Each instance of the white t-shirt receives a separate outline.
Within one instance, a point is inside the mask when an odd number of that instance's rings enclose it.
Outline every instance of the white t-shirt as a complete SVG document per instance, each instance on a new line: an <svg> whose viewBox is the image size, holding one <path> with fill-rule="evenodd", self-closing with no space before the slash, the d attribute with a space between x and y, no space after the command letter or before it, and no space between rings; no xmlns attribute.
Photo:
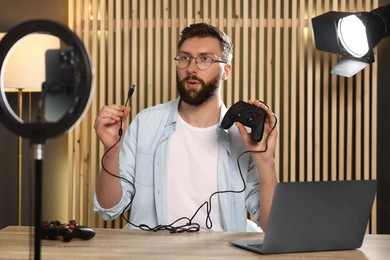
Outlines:
<svg viewBox="0 0 390 260"><path fill-rule="evenodd" d="M172 136L171 144L168 159L167 197L166 224L170 224L178 219L182 217L192 218L196 211L204 202L208 201L211 194L217 191L217 163L218 149L217 124L207 128L199 128L191 126L187 123L179 116L175 131ZM218 195L213 195L211 202L211 209L212 231L223 231L218 198ZM198 223L203 230L207 229L206 227L207 205L204 205L198 213L192 222ZM178 222L182 224L187 222Z"/></svg>

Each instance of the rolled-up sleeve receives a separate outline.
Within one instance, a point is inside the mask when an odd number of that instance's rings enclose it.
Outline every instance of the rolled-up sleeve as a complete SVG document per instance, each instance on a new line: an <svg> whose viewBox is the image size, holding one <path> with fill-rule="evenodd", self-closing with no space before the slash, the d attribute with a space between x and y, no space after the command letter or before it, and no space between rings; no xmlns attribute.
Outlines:
<svg viewBox="0 0 390 260"><path fill-rule="evenodd" d="M118 204L111 208L107 209L103 208L99 203L96 197L96 193L95 193L93 198L94 204L94 211L98 213L102 218L103 220L108 221L112 220L119 216L122 212L126 205L126 201L125 197L122 196L121 200Z"/></svg>

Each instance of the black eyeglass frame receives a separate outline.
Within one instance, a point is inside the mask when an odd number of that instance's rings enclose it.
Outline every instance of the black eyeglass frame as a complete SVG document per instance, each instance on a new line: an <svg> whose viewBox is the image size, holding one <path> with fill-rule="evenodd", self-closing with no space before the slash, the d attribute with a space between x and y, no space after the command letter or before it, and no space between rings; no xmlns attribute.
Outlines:
<svg viewBox="0 0 390 260"><path fill-rule="evenodd" d="M210 68L212 63L222 63L227 64L227 61L219 59L212 58L207 55L200 55L196 57L190 56L191 55L182 54L180 55L178 55L174 58L176 66L181 69L186 69L194 58L196 66L196 67L201 70L206 70ZM207 57L211 59L209 63L208 62L209 66L206 68L202 68L198 66L198 61L196 60L200 57ZM189 57L189 59L187 65L184 67L180 67L179 65L180 59L179 61L179 56L184 56Z"/></svg>

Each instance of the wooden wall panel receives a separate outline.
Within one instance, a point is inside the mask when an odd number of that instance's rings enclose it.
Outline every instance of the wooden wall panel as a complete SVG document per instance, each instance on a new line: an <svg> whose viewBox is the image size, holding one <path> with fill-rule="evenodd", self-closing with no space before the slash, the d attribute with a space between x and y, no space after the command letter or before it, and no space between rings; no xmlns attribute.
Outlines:
<svg viewBox="0 0 390 260"><path fill-rule="evenodd" d="M377 0L319 0L315 1L287 0L258 1L254 0L158 0L69 0L69 25L82 39L90 53L94 68L95 96L87 117L69 135L69 179L72 185L69 201L69 215L91 226L123 227L121 219L106 224L92 212L92 196L103 150L94 133L93 122L100 108L107 103L123 103L130 84L136 84L136 91L130 103L132 107L131 117L146 107L171 100L176 97L174 56L180 31L192 22L205 22L213 24L228 33L234 45L233 72L230 79L224 84L222 92L225 103L229 106L238 100L259 99L268 103L277 115L279 124L279 139L276 155L278 172L282 182L297 181L317 181L363 179L376 179L376 101L377 69L375 63L349 80L330 74L331 68L335 65L339 57L316 50L311 25L311 18L330 10L343 11L370 11L378 6ZM368 232L376 233L375 206Z"/></svg>

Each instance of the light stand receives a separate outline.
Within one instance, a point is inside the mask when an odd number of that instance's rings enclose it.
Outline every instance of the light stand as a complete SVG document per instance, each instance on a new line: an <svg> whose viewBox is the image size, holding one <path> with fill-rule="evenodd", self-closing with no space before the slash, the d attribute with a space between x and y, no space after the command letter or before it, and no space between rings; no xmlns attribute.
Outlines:
<svg viewBox="0 0 390 260"><path fill-rule="evenodd" d="M17 93L18 118L23 119L23 99L24 93L28 93L31 99L31 92L41 92L42 84L45 80L45 53L47 50L60 48L60 40L56 37L50 35L40 34L32 34L25 37L12 47L12 50L8 57L4 72L4 84L6 92L13 92ZM18 226L22 225L23 203L23 180L23 139L20 135L18 136L17 159L18 181L17 186L18 194L17 199L18 203L17 212ZM6 33L0 33L0 40L4 37ZM28 121L31 121L31 113L29 113ZM29 112L31 112L30 105L29 107ZM21 71L24 75L21 77ZM31 104L31 100L29 100L29 105Z"/></svg>
<svg viewBox="0 0 390 260"><path fill-rule="evenodd" d="M34 243L34 259L40 259L41 251L40 253L41 245L40 247L41 237L41 222L42 216L41 218L42 212L42 175L43 165L44 149L43 144L34 144L34 150L35 172L35 216L34 220L35 224Z"/></svg>
<svg viewBox="0 0 390 260"><path fill-rule="evenodd" d="M23 23L10 30L0 42L0 95L0 119L5 126L13 132L30 140L34 147L35 173L35 232L34 255L34 259L40 259L41 224L42 202L42 175L44 144L47 139L63 134L76 124L84 114L91 101L92 95L92 70L90 60L88 54L79 38L67 27L59 23L47 20L31 20ZM59 50L51 50L46 53L46 80L42 85L42 90L40 100L38 106L38 117L36 122L25 122L18 117L11 108L5 95L4 76L4 65L7 60L7 55L11 48L22 38L33 33L41 33L53 35L61 39L66 47Z"/></svg>

